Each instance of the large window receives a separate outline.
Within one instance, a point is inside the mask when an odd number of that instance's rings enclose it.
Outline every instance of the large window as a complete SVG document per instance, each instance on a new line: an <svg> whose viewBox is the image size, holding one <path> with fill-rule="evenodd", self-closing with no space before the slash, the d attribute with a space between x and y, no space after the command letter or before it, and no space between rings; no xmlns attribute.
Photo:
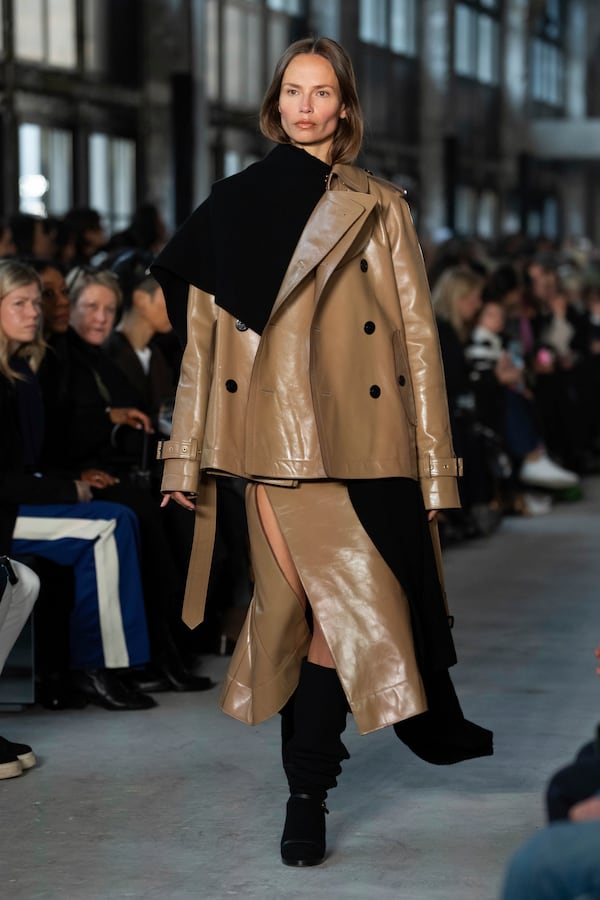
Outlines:
<svg viewBox="0 0 600 900"><path fill-rule="evenodd" d="M41 126L33 123L24 123L19 126L19 207L21 211L37 215L62 215L72 206L72 134L65 130Z"/></svg>
<svg viewBox="0 0 600 900"><path fill-rule="evenodd" d="M293 20L302 15L305 7L305 0L206 0L205 82L208 99L232 109L254 111L259 106L267 81L271 75L274 64L293 37Z"/></svg>
<svg viewBox="0 0 600 900"><path fill-rule="evenodd" d="M531 71L530 86L532 99L557 107L562 106L564 99L564 13L562 0L546 0L534 23L534 33L532 37L530 52Z"/></svg>
<svg viewBox="0 0 600 900"><path fill-rule="evenodd" d="M416 0L360 0L359 13L359 36L362 41L378 46L387 47L397 54L416 55L417 43Z"/></svg>
<svg viewBox="0 0 600 900"><path fill-rule="evenodd" d="M457 74L472 78L484 84L497 84L499 76L499 7L498 0L470 0L470 2L458 2L455 8L454 37L454 69Z"/></svg>
<svg viewBox="0 0 600 900"><path fill-rule="evenodd" d="M136 164L135 141L100 133L92 133L89 139L89 205L100 212L109 233L125 227L129 223L135 207L135 182Z"/></svg>
<svg viewBox="0 0 600 900"><path fill-rule="evenodd" d="M70 69L75 68L77 64L76 23L76 0L19 0L13 3L14 18L15 52L17 58L21 60Z"/></svg>

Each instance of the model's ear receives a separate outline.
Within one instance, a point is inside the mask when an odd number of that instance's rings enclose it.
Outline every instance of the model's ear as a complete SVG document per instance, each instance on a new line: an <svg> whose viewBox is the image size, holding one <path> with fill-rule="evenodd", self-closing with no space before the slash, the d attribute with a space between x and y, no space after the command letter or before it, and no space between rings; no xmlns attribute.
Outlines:
<svg viewBox="0 0 600 900"><path fill-rule="evenodd" d="M339 118L343 119L347 118L347 114L346 107L345 105L342 105L341 112L340 110Z"/></svg>

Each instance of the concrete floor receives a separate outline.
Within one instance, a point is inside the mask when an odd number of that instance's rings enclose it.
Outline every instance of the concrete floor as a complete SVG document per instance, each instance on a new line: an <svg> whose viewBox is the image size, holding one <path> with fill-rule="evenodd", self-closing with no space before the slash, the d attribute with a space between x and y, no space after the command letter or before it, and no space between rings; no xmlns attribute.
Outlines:
<svg viewBox="0 0 600 900"><path fill-rule="evenodd" d="M506 860L516 846L543 823L542 795L546 780L590 735L600 715L600 683L594 673L593 649L600 641L600 479L586 482L583 502L559 505L546 517L507 520L495 536L447 550L446 569L460 663L453 673L466 716L495 730L496 756L447 768L430 767L412 755L389 729L361 738L351 724L344 737L352 756L328 805L329 859L316 869L294 870L280 865L278 848L285 797L284 779L279 766L278 720L250 730L217 710L217 690L198 695L162 695L155 711L115 713L91 707L83 711L53 713L38 709L0 715L0 734L32 743L40 758L39 766L21 778L1 782L0 894L4 900L168 900L244 898L250 900L496 900ZM203 670L221 680L227 661L207 656Z"/></svg>

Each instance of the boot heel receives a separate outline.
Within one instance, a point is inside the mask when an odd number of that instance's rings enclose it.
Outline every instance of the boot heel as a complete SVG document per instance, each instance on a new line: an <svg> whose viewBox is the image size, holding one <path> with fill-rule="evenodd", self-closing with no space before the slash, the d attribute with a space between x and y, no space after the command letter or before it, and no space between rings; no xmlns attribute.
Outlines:
<svg viewBox="0 0 600 900"><path fill-rule="evenodd" d="M281 842L281 853L282 861L285 865L298 867L319 865L324 859L326 850L326 839L325 816L328 811L324 801L319 797L304 793L295 793L290 796L287 802L285 824Z"/></svg>

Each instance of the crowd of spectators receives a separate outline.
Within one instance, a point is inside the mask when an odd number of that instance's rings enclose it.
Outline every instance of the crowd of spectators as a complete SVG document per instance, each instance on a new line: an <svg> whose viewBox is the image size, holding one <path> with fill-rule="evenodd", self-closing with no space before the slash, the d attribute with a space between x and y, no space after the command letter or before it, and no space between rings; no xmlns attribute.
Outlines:
<svg viewBox="0 0 600 900"><path fill-rule="evenodd" d="M168 434L181 352L170 326L161 289L148 270L166 239L166 227L156 206L145 204L136 211L129 226L109 238L95 209L73 209L60 220L17 213L0 225L0 397L6 440L0 458L0 524L13 508L9 538L4 527L0 552L33 566L41 583L36 609L37 700L50 709L81 707L90 702L118 710L152 708L158 690L207 690L213 683L196 672L204 652L231 652L251 593L243 504L243 485L234 479L221 488L219 534L211 579L208 622L192 637L179 623L194 518L175 504L160 508L160 473L154 460L156 440ZM555 499L576 499L581 493L581 475L600 469L600 260L587 246L559 247L514 238L497 247L455 238L426 255L444 362L455 449L465 462L460 490L463 507L440 517L444 543L490 534L506 514L535 514L547 511ZM31 335L17 338L11 315L29 327Z"/></svg>
<svg viewBox="0 0 600 900"><path fill-rule="evenodd" d="M597 399L600 382L600 256L583 242L572 246L555 246L547 242L513 238L494 248L474 241L451 240L430 254L428 264L434 306L438 322L456 452L464 458L465 477L461 480L462 511L447 514L444 526L446 541L490 533L506 514L536 515L547 511L557 499L577 499L582 494L581 477L600 470L600 410Z"/></svg>
<svg viewBox="0 0 600 900"><path fill-rule="evenodd" d="M148 271L165 238L165 228L157 209L148 203L137 210L129 227L107 239L98 213L89 209L72 210L60 221L18 213L0 227L0 414L3 434L0 450L0 596L1 608L0 672L35 601L36 700L48 709L81 708L91 702L112 710L151 709L157 702L153 695L164 690L199 691L214 686L210 679L197 673L204 652L231 652L251 591L239 484L228 486L222 505L228 516L219 526L207 624L193 636L179 622L195 518L175 504L160 507L160 468L155 460L157 440L168 435L181 353L169 321L161 288ZM13 777L36 762L31 748L0 739L0 777Z"/></svg>

